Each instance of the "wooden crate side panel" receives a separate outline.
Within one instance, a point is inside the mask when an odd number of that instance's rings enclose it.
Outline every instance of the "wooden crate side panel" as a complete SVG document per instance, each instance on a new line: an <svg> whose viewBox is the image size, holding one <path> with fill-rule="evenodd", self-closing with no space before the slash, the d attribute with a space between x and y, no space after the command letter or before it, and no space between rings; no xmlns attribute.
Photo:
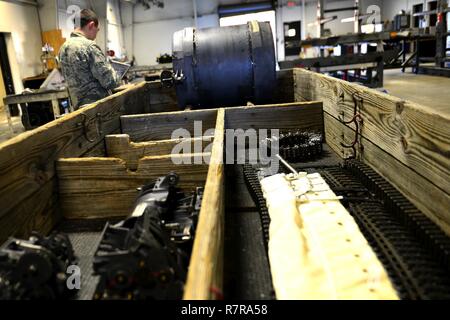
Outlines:
<svg viewBox="0 0 450 320"><path fill-rule="evenodd" d="M258 106L230 108L226 108L226 129L253 129L257 130L262 129L308 129L323 132L323 115L322 102L298 102L281 104Z"/></svg>
<svg viewBox="0 0 450 320"><path fill-rule="evenodd" d="M172 170L180 176L179 186L184 190L192 191L196 188L205 184L208 168L207 164L185 164L175 165L171 156L163 156L145 157L140 160L137 171L128 170L124 161L116 158L78 158L60 159L57 163L59 182L59 191L63 216L68 219L93 218L103 218L129 215L137 195L137 188L155 181L158 177L167 175ZM182 159L193 162L193 157L207 157L207 154L188 155L176 156L177 159Z"/></svg>
<svg viewBox="0 0 450 320"><path fill-rule="evenodd" d="M430 108L399 99L361 86L323 75L295 68L294 74L296 89L296 97L299 101L310 100L322 100L324 111L336 118L347 121L353 117L355 108L355 101L357 101L357 112L363 117L362 135L367 139L395 158L409 168L442 189L445 193L450 194L450 118L445 115L439 114Z"/></svg>
<svg viewBox="0 0 450 320"><path fill-rule="evenodd" d="M142 115L128 116L126 115L121 117L122 133L129 135L132 141L139 142L155 140L172 139L172 135L175 130L180 129L188 130L184 133L190 136L182 136L178 135L173 138L202 136L206 130L215 128L215 123L217 115L217 110L194 110L196 111L184 112L186 111L157 113ZM195 127L195 122L199 132L194 132Z"/></svg>
<svg viewBox="0 0 450 320"><path fill-rule="evenodd" d="M420 210L442 228L446 233L450 235L450 213L448 209L450 208L450 196L444 192L435 185L403 164L390 154L386 152L367 139L363 138L362 143L364 150L360 155L362 161L368 164L377 172L391 183ZM341 146L341 142L345 144L350 144L354 139L355 131L328 114L324 114L325 122L326 141L336 153L345 158L351 155L352 151Z"/></svg>
<svg viewBox="0 0 450 320"><path fill-rule="evenodd" d="M162 87L160 81L150 82L150 110L143 112L159 112L180 111L176 95L176 91L174 87L168 88Z"/></svg>
<svg viewBox="0 0 450 320"><path fill-rule="evenodd" d="M223 291L223 261L224 239L225 182L224 163L223 165L224 150L225 110L219 109L216 123L214 144L212 149L211 160L209 167L198 225L192 253L184 295L184 299L191 300L220 299L221 297L217 293Z"/></svg>
<svg viewBox="0 0 450 320"><path fill-rule="evenodd" d="M178 139L162 140L147 142L136 143L131 141L129 135L125 134L119 134L115 135L109 135L105 137L106 151L106 156L123 159L126 163L127 169L136 170L138 165L139 159L146 156L150 156L167 155L173 152L175 147L178 147L174 150L180 149L178 148L183 146L185 153L202 153L213 141L213 136L185 139Z"/></svg>
<svg viewBox="0 0 450 320"><path fill-rule="evenodd" d="M274 103L289 103L295 101L294 88L293 69L289 69L287 70L281 70L277 72L277 81L276 88L272 98Z"/></svg>
<svg viewBox="0 0 450 320"><path fill-rule="evenodd" d="M0 209L0 242L6 240L8 236L15 233L26 234L32 228L36 227L36 231L45 233L50 229L56 218L58 210L55 192L57 186L55 176L55 161L61 157L79 157L99 144L104 138L105 134L116 132L120 127L119 116L126 110L127 106L137 103L142 104L141 100L146 99L148 92L145 82L133 87L109 97L32 131L26 132L0 145L0 201L2 205ZM21 218L22 224L13 223ZM89 142L86 136L93 141ZM49 226L41 229L40 226Z"/></svg>

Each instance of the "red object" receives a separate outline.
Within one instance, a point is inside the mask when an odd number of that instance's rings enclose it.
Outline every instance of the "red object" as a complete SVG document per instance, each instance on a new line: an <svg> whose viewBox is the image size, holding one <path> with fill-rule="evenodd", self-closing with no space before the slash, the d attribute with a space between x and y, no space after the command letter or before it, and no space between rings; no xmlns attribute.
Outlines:
<svg viewBox="0 0 450 320"><path fill-rule="evenodd" d="M213 287L210 288L211 294L212 292L215 296L216 300L224 300L224 296L222 292L219 288L213 286Z"/></svg>
<svg viewBox="0 0 450 320"><path fill-rule="evenodd" d="M288 7L293 7L297 4L293 1L288 1L287 4Z"/></svg>

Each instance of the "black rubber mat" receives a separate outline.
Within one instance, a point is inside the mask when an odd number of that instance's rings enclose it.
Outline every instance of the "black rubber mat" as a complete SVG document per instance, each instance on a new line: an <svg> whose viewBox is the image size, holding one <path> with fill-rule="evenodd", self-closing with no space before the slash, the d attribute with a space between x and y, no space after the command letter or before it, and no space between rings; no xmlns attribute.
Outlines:
<svg viewBox="0 0 450 320"><path fill-rule="evenodd" d="M79 232L77 233L67 233L72 243L75 253L78 258L78 265L81 270L81 287L75 299L80 300L91 300L94 294L98 281L98 276L93 276L92 271L93 273L92 267L93 257L101 236L101 232Z"/></svg>
<svg viewBox="0 0 450 320"><path fill-rule="evenodd" d="M81 285L79 293L73 298L79 300L91 300L98 282L98 276L94 276L92 267L93 257L100 241L103 229L107 220L102 219L86 220L67 220L62 222L57 228L58 231L66 233L69 237L78 260L78 265L81 271ZM112 223L121 219L110 219Z"/></svg>
<svg viewBox="0 0 450 320"><path fill-rule="evenodd" d="M274 296L269 264L264 243L260 216L250 195L244 183L242 173L242 166L237 165L235 166L226 166L226 179L227 183L226 192L225 235L224 270L224 295L225 299L240 300L258 300L273 299Z"/></svg>

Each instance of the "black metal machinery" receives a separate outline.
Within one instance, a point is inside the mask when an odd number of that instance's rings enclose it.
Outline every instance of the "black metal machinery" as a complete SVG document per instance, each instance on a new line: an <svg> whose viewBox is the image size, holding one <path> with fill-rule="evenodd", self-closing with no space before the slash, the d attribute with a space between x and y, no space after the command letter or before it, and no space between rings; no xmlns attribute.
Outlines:
<svg viewBox="0 0 450 320"><path fill-rule="evenodd" d="M203 193L203 188L197 188L195 192L187 194L176 188L179 178L175 173L170 173L166 176L159 178L155 183L144 186L141 190L130 217L114 225L107 224L103 232L102 239L95 254L93 265L95 273L101 276L94 295L95 300L126 299L140 300L181 299L191 252L195 230Z"/></svg>
<svg viewBox="0 0 450 320"><path fill-rule="evenodd" d="M72 296L76 291L70 290L67 285L68 275L68 267L75 264L77 260L75 256L71 243L67 235L60 233L52 233L49 237L44 237L34 232L31 237L27 240L12 238L8 239L0 248L0 300L24 300L43 299L47 300L60 299L66 299Z"/></svg>
<svg viewBox="0 0 450 320"><path fill-rule="evenodd" d="M175 83L179 106L183 108L189 106L196 108L207 108L219 106L234 106L245 105L248 101L259 104L269 101L276 83L276 67L274 43L270 23L252 21L245 25L216 28L197 29L189 28L176 32L173 37L173 77L168 74L162 77L164 83Z"/></svg>

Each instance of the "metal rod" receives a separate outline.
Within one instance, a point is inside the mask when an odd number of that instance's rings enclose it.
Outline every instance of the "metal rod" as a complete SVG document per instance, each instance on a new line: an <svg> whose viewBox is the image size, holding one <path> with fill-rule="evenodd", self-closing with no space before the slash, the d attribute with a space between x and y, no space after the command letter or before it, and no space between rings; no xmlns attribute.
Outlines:
<svg viewBox="0 0 450 320"><path fill-rule="evenodd" d="M354 6L354 7L337 8L335 9L326 9L325 8L324 13L328 13L344 11L350 11L359 10L359 8Z"/></svg>
<svg viewBox="0 0 450 320"><path fill-rule="evenodd" d="M324 0L318 0L317 7L316 15L317 25L317 37L319 38L323 36L324 26L321 22L324 16L324 11L323 13L324 7Z"/></svg>
<svg viewBox="0 0 450 320"><path fill-rule="evenodd" d="M290 170L293 174L298 175L298 172L286 161L278 154L276 156L282 163L283 164Z"/></svg>
<svg viewBox="0 0 450 320"><path fill-rule="evenodd" d="M360 17L359 4L359 0L355 0L355 5L354 16L355 20L354 23L354 32L355 34L359 34L360 32ZM355 45L355 52L358 53L359 49L358 45Z"/></svg>

